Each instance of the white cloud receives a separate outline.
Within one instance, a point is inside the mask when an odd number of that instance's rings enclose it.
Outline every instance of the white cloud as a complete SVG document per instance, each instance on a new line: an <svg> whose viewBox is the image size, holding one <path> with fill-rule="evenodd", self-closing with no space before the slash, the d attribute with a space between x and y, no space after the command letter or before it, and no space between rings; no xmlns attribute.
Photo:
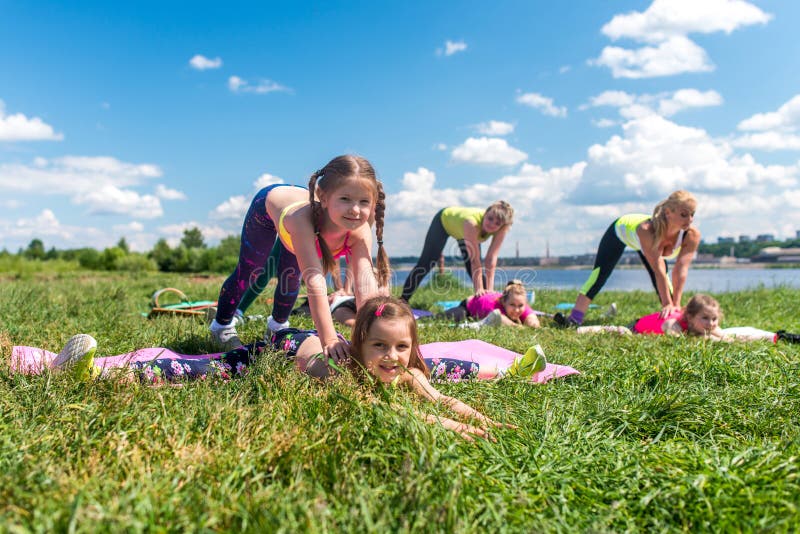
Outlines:
<svg viewBox="0 0 800 534"><path fill-rule="evenodd" d="M614 40L629 38L637 41L655 43L664 41L674 36L682 36L692 33L713 33L721 31L729 34L740 27L755 24L766 24L772 17L750 3L743 0L656 0L643 12L632 12L627 14L614 16L610 22L603 26L602 33Z"/></svg>
<svg viewBox="0 0 800 534"><path fill-rule="evenodd" d="M639 95L631 94L621 91L606 91L589 99L588 103L579 108L583 110L593 107L607 106L619 108L620 115L627 119L639 118L656 113L662 116L668 117L686 109L721 105L723 100L720 94L713 90L701 91L694 89L681 89L676 91L656 94L643 94Z"/></svg>
<svg viewBox="0 0 800 534"><path fill-rule="evenodd" d="M677 189L687 189L697 192L711 192L731 195L737 192L745 194L765 188L789 188L797 185L798 166L766 166L759 164L749 155L737 156L728 142L712 138L705 130L678 125L658 115L650 115L627 122L623 127L623 136L614 135L604 144L595 144L588 149L588 164L580 184L571 197L571 201L581 204L596 204L611 203L637 198L654 202Z"/></svg>
<svg viewBox="0 0 800 534"><path fill-rule="evenodd" d="M675 36L655 46L647 46L634 50L613 46L604 47L599 58L589 61L590 65L604 66L610 68L614 78L630 78L634 79L667 76L689 72L705 72L712 71L714 67L704 50L689 39L683 36Z"/></svg>
<svg viewBox="0 0 800 534"><path fill-rule="evenodd" d="M144 184L151 178L160 177L162 173L159 167L151 164L131 164L109 157L88 157L66 156L51 160L36 158L32 165L14 164L0 164L0 193L33 193L45 195L62 195L70 197L73 204L87 206L89 214L111 213L132 215L143 218L154 218L163 214L159 199L152 195L142 195L127 188Z"/></svg>
<svg viewBox="0 0 800 534"><path fill-rule="evenodd" d="M223 63L221 57L216 57L212 59L199 54L197 54L190 59L189 63L192 68L201 71L211 69L216 69L221 67Z"/></svg>
<svg viewBox="0 0 800 534"><path fill-rule="evenodd" d="M800 94L796 95L774 112L760 113L754 115L740 122L738 126L738 130L749 131L761 131L782 129L792 131L800 128Z"/></svg>
<svg viewBox="0 0 800 534"><path fill-rule="evenodd" d="M440 151L444 151L448 150L448 148L447 144L443 143L438 143L434 145L434 149Z"/></svg>
<svg viewBox="0 0 800 534"><path fill-rule="evenodd" d="M462 52L467 50L467 44L462 40L458 41L454 41L446 40L444 48L437 49L437 55L451 56L457 53Z"/></svg>
<svg viewBox="0 0 800 534"><path fill-rule="evenodd" d="M800 135L777 131L771 131L744 135L736 138L731 143L737 147L768 151L789 150L800 150Z"/></svg>
<svg viewBox="0 0 800 534"><path fill-rule="evenodd" d="M162 184L157 184L155 189L155 193L157 197L165 200L184 200L188 197L181 191L169 188Z"/></svg>
<svg viewBox="0 0 800 534"><path fill-rule="evenodd" d="M273 92L291 92L291 89L276 82L264 79L258 81L254 86L247 81L237 76L230 76L228 82L228 86L231 91L235 93L240 93L267 94Z"/></svg>
<svg viewBox="0 0 800 534"><path fill-rule="evenodd" d="M213 220L235 220L242 221L250 205L250 199L249 199L243 195L237 195L230 198L221 204L217 206L209 213L209 217Z"/></svg>
<svg viewBox="0 0 800 534"><path fill-rule="evenodd" d="M595 120L591 120L593 125L599 128L606 128L613 127L619 124L620 122L605 118Z"/></svg>
<svg viewBox="0 0 800 534"><path fill-rule="evenodd" d="M633 12L614 16L610 22L603 26L602 32L614 41L625 38L651 45L632 50L613 46L604 48L599 58L590 60L588 64L609 67L614 78L645 78L672 75L689 72L707 72L715 68L703 49L686 36L691 33L712 33L721 31L729 34L740 27L756 24L765 24L772 18L757 7L743 0L654 0L645 12Z"/></svg>
<svg viewBox="0 0 800 534"><path fill-rule="evenodd" d="M491 136L500 136L507 135L513 132L515 127L514 124L502 121L490 120L490 121L481 123L476 126L476 130L481 134Z"/></svg>
<svg viewBox="0 0 800 534"><path fill-rule="evenodd" d="M268 173L264 173L253 184L256 190L260 190L265 187L276 184L284 183L283 179Z"/></svg>
<svg viewBox="0 0 800 534"><path fill-rule="evenodd" d="M452 151L451 156L454 161L486 165L515 165L527 159L527 153L510 146L505 139L484 137L476 138L470 137Z"/></svg>
<svg viewBox="0 0 800 534"><path fill-rule="evenodd" d="M39 117L29 118L21 113L6 115L4 102L0 99L0 142L5 141L58 141L63 140L63 134L59 133L55 133L53 127L45 123Z"/></svg>
<svg viewBox="0 0 800 534"><path fill-rule="evenodd" d="M137 221L132 221L126 224L122 224L114 225L112 228L114 232L122 234L136 234L140 233L144 231L144 225Z"/></svg>
<svg viewBox="0 0 800 534"><path fill-rule="evenodd" d="M552 98L546 97L538 93L526 93L518 96L516 100L517 102L539 110L546 115L556 117L566 117L568 108L564 107L555 106Z"/></svg>
<svg viewBox="0 0 800 534"><path fill-rule="evenodd" d="M160 201L155 195L141 195L134 191L121 189L109 184L81 192L74 197L74 201L78 204L88 206L88 214L120 214L147 219L161 217L163 213Z"/></svg>
<svg viewBox="0 0 800 534"><path fill-rule="evenodd" d="M738 137L732 142L735 146L769 151L782 150L800 150L800 136L797 132L800 128L800 95L796 95L774 112L758 113L740 122L738 126L738 130L756 132Z"/></svg>
<svg viewBox="0 0 800 534"><path fill-rule="evenodd" d="M564 74L570 71L571 70L571 66L567 65L565 65L559 68L559 72L560 74Z"/></svg>

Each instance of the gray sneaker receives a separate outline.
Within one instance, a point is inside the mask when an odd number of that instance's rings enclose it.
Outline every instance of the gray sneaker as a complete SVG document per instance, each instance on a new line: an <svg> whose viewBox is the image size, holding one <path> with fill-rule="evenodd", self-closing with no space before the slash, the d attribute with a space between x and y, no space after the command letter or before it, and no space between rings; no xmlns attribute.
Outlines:
<svg viewBox="0 0 800 534"><path fill-rule="evenodd" d="M496 327L502 325L502 317L501 313L499 309L494 309L480 322L481 326L485 326Z"/></svg>
<svg viewBox="0 0 800 534"><path fill-rule="evenodd" d="M212 338L223 350L228 351L243 345L239 337L234 323L227 325L222 325L213 320L209 328Z"/></svg>
<svg viewBox="0 0 800 534"><path fill-rule="evenodd" d="M97 342L91 335L85 334L78 334L71 337L53 361L51 366L55 372L61 372L68 371L78 378L83 379L87 379L93 377L94 361L94 357L97 347Z"/></svg>

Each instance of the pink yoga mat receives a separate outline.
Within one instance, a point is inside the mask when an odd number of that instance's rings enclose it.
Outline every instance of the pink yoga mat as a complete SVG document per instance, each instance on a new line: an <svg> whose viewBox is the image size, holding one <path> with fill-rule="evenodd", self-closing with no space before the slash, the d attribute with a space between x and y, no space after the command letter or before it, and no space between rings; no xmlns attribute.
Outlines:
<svg viewBox="0 0 800 534"><path fill-rule="evenodd" d="M476 363L485 367L507 368L519 354L480 340L467 340L456 342L441 342L425 344L420 347L424 358L451 358ZM122 367L130 363L151 361L155 359L186 359L201 360L218 358L221 353L198 355L183 355L165 348L146 348L120 355L95 358L95 365L103 369ZM15 346L12 351L10 363L12 371L27 374L39 374L52 363L57 354L38 348L23 346ZM554 378L558 378L579 373L575 368L548 363L545 369L531 377L531 382L544 383Z"/></svg>
<svg viewBox="0 0 800 534"><path fill-rule="evenodd" d="M496 366L500 368L507 368L519 354L495 345L479 340L465 340L456 342L438 342L421 345L423 358L451 358L473 362L485 367ZM544 370L534 375L529 379L533 382L542 384L554 378L558 378L579 373L580 372L572 367L548 363Z"/></svg>

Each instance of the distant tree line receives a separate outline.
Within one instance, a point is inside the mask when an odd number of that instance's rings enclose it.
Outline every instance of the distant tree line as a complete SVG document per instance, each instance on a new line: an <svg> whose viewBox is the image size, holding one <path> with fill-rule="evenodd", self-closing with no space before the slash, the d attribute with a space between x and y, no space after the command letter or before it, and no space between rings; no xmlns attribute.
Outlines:
<svg viewBox="0 0 800 534"><path fill-rule="evenodd" d="M54 247L46 249L43 241L37 238L33 239L26 248L19 250L16 256L35 261L60 260L77 263L83 268L93 270L118 271L155 271L188 273L205 272L227 273L233 270L238 260L240 237L232 235L222 239L216 247L207 246L200 228L195 227L185 230L178 246L171 247L165 239L160 239L148 253L132 252L124 236L115 246L100 251L93 248L85 248L58 250ZM738 258L753 258L766 246L775 246L783 248L800 247L800 239L791 239L784 241L724 243L711 244L701 243L697 252L713 254L716 258L732 254ZM538 262L538 257L524 258L499 258L499 266L531 265ZM415 256L397 256L392 258L392 264L413 264L419 259ZM447 265L461 265L461 261L454 258L447 258ZM0 252L0 258L14 256L5 249Z"/></svg>
<svg viewBox="0 0 800 534"><path fill-rule="evenodd" d="M76 262L83 268L91 270L116 271L156 271L189 273L198 272L231 272L238 261L240 242L239 236L230 236L222 239L217 247L206 246L201 230L195 227L184 231L183 237L177 246L171 247L165 239L160 239L150 251L145 253L132 252L124 236L115 246L100 251L90 247L74 249L58 250L54 247L46 249L42 240L37 238L33 239L27 247L18 251L17 256L34 261L45 261L58 260ZM13 256L7 250L0 252L0 256Z"/></svg>

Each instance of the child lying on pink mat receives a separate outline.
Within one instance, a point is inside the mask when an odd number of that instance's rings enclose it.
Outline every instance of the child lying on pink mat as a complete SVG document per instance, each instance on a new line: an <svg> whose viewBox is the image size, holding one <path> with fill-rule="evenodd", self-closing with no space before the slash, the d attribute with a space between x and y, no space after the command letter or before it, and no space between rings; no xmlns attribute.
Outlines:
<svg viewBox="0 0 800 534"><path fill-rule="evenodd" d="M490 292L469 297L456 306L445 311L443 315L458 322L467 318L481 319L481 321L466 324L474 327L489 326L509 326L538 328L540 324L535 311L528 306L526 289L520 280L513 280L508 282L503 292Z"/></svg>
<svg viewBox="0 0 800 534"><path fill-rule="evenodd" d="M694 295L684 308L673 312L662 318L658 312L642 317L629 326L613 326L603 325L583 326L576 328L579 334L606 332L623 334L678 335L685 334L698 336L717 341L745 341L768 340L776 343L779 338L794 342L800 341L800 336L783 331L771 332L751 327L737 327L722 329L720 323L723 317L723 313L717 300L710 296L702 294Z"/></svg>
<svg viewBox="0 0 800 534"><path fill-rule="evenodd" d="M367 301L359 311L353 333L352 356L347 365L354 372L368 380L405 387L425 399L445 405L459 416L476 420L479 426L455 422L451 419L430 415L423 416L426 421L438 423L466 437L470 435L485 436L487 426L502 426L460 401L441 394L430 382L429 366L433 368L433 376L452 380L474 378L490 379L505 376L529 377L537 382L577 373L573 368L548 364L539 346L533 347L522 356L479 341L419 345L413 313L402 300L391 297L376 297ZM315 331L285 329L274 333L269 343L261 342L216 355L186 356L164 349L146 349L123 355L95 359L96 343L92 337L84 334L73 337L58 356L28 347L15 347L12 353L12 367L20 372L37 373L46 367L73 372L82 377L98 376L136 376L145 383L157 383L216 377L224 379L246 374L253 361L267 349L280 350L293 359L299 370L315 377L324 378L342 371L342 367L323 355L320 340ZM461 354L458 347L469 346L469 354Z"/></svg>

